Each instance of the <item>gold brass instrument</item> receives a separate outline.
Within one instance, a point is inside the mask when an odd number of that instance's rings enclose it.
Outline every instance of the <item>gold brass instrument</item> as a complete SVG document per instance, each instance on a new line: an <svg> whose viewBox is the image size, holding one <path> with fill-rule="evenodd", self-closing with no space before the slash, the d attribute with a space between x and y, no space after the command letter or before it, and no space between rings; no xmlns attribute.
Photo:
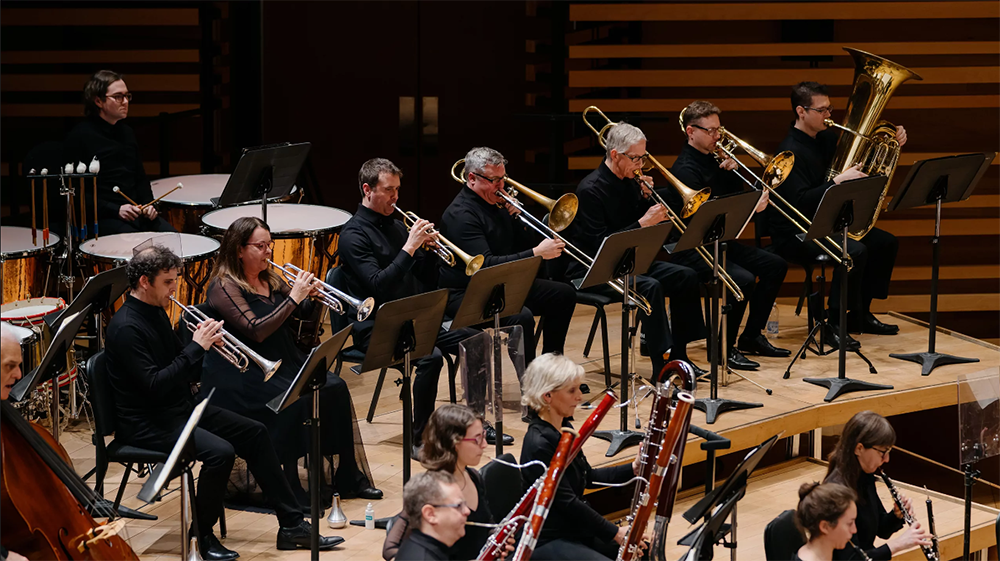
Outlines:
<svg viewBox="0 0 1000 561"><path fill-rule="evenodd" d="M561 241L565 244L564 252L588 268L593 265L593 259L567 240L558 234L558 230L526 212L520 201L515 198L517 191L523 192L530 197L534 199L534 195L551 201L505 176L504 181L518 187L511 196L505 188L497 189L496 194L507 203L518 210L518 218L525 224L546 238ZM627 292L631 301L648 315L652 313L650 304L642 295L628 288ZM465 177L464 166L459 176L458 168L464 164L465 160L460 158L453 166L451 172L452 179L465 185ZM621 280L617 280L606 283L619 294L626 295L626 288ZM565 199L565 194L556 203ZM560 229L565 228L569 223L565 223ZM574 194L572 201L578 202ZM550 225L552 222L552 214L550 214ZM575 218L575 207L572 214ZM541 204L545 202L536 200Z"/></svg>
<svg viewBox="0 0 1000 561"><path fill-rule="evenodd" d="M467 276L471 276L481 268L485 259L483 255L477 255L474 257L463 251L457 246L446 238L436 230L432 230L427 233L436 233L438 238L438 244L431 250L452 268L456 264L456 254L466 265L465 272ZM421 218L414 213L402 210L393 203L393 208L403 215L405 224L408 230L412 229L413 225Z"/></svg>
<svg viewBox="0 0 1000 561"><path fill-rule="evenodd" d="M370 297L362 301L351 296L331 285L316 278L314 282L319 288L319 294L313 297L317 301L326 306L339 315L345 315L343 301L357 310L357 321L364 321L374 309L374 299ZM290 263L281 266L269 259L268 263L279 270L286 283L290 286L294 283L297 275L304 270Z"/></svg>
<svg viewBox="0 0 1000 561"><path fill-rule="evenodd" d="M689 188L679 180L652 156L647 151L646 158L657 168L680 195L684 204L680 217L676 214L650 184L644 181L641 174L637 169L634 173L636 181L645 186L654 202L664 207L668 218L679 233L683 233L687 227L681 219L691 216L710 196L710 188L705 188L699 191ZM595 106L588 106L583 113L583 118L585 123L598 137L599 142L602 147L606 147L604 136L607 130L619 123L609 120L600 109ZM720 278L725 286L738 301L744 301L744 296L740 288L723 267L719 267ZM599 131L593 127L587 119L586 115L592 109L606 119L607 123ZM706 248L700 246L695 249L708 266L714 269L714 258Z"/></svg>
<svg viewBox="0 0 1000 561"><path fill-rule="evenodd" d="M876 211L869 224L857 226L848 234L852 239L859 240L873 228L883 206L899 156L900 148L896 135L897 128L891 123L878 118L897 87L910 79L923 80L920 76L903 66L878 56L856 49L844 47L844 50L851 54L855 63L854 85L846 107L847 117L842 125L827 119L823 122L829 127L835 127L847 133L841 136L830 167L827 171L827 177L832 178L860 163L860 171L870 175L882 175L888 178L880 198Z"/></svg>
<svg viewBox="0 0 1000 561"><path fill-rule="evenodd" d="M222 347L214 344L212 348L241 372L246 372L251 359L264 371L264 382L268 381L280 367L282 360L270 361L257 353L225 330L220 328L222 335ZM198 324L212 319L196 307L184 305L170 295L170 300L182 310L181 319L192 333L196 330ZM195 320L188 319L187 315Z"/></svg>

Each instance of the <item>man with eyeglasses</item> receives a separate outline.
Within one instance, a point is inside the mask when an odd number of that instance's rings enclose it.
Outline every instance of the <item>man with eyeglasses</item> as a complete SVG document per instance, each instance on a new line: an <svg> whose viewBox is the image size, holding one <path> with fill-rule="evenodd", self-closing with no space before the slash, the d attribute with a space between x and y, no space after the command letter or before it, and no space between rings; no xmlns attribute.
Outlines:
<svg viewBox="0 0 1000 561"><path fill-rule="evenodd" d="M828 180L825 175L835 153L840 133L836 130L828 130L824 120L830 118L833 110L826 86L813 82L802 82L792 87L791 102L796 119L790 127L788 135L778 147L777 152L788 150L795 155L795 164L786 180L776 191L807 218L814 215L825 191L834 185L868 176L855 166ZM899 242L893 234L873 227L861 241L849 240L847 249L854 265L848 274L848 332L890 335L898 333L898 326L881 322L870 312L871 300L887 298ZM768 223L776 253L793 263L812 263L822 251L812 241L802 241L797 238L798 230L785 218L772 209L768 209ZM839 311L840 267L835 269L829 301L829 318L826 339L839 349L838 327ZM897 127L897 137L900 147L906 143L907 137L904 127ZM849 336L846 344L850 350L859 348L860 344Z"/></svg>
<svg viewBox="0 0 1000 561"><path fill-rule="evenodd" d="M592 258L606 237L617 232L655 225L667 220L666 208L650 200L645 188L636 181L635 172L641 172L647 155L645 134L638 128L625 122L612 127L606 135L606 159L581 182L575 192L580 200L577 215L566 237ZM686 348L688 343L705 337L705 328L701 305L697 273L687 266L655 260L648 270L636 278L636 289L650 303L652 313L648 316L640 311L639 318L655 377L668 359L690 362ZM569 265L567 272L570 278L582 278L588 269L574 260ZM664 297L670 297L671 325L667 320ZM587 289L615 294L604 286ZM652 177L643 175L643 181L653 185ZM692 364L698 376L705 371Z"/></svg>
<svg viewBox="0 0 1000 561"><path fill-rule="evenodd" d="M727 323L727 362L732 369L751 370L760 366L758 362L745 358L744 353L769 357L790 357L790 350L774 347L762 333L787 271L787 263L781 257L753 246L737 242L726 243L726 270L744 294L744 301L728 298L731 305ZM670 172L690 189L700 190L709 186L713 199L744 192L745 184L738 174L736 161L727 157L718 162L715 156L716 145L721 137L720 109L709 101L694 101L683 111L682 124L687 140ZM692 268L697 271L702 282L706 282L712 277L712 269L695 250L688 250L672 255L671 262ZM671 187L657 190L678 216L683 204L677 191ZM739 326L749 305L750 310L744 330L738 340ZM766 191L756 212L766 209L768 201Z"/></svg>
<svg viewBox="0 0 1000 561"><path fill-rule="evenodd" d="M83 96L85 120L76 125L65 140L65 154L73 163L82 162L87 165L95 156L100 163L100 171L97 178L98 194L96 211L99 233L106 234L146 231L171 232L175 229L159 215L153 205L142 208L132 204L129 200L142 205L153 201L152 189L143 167L141 155L133 130L122 121L127 118L132 96L121 74L110 70L102 70L95 73L84 86ZM91 182L87 180L88 200ZM122 194L113 192L117 186Z"/></svg>
<svg viewBox="0 0 1000 561"><path fill-rule="evenodd" d="M448 549L465 534L465 523L471 511L465 502L462 490L451 474L443 471L427 471L413 476L405 485L403 491L403 511L407 520L412 521L413 529L402 543L395 557L396 561L448 560Z"/></svg>

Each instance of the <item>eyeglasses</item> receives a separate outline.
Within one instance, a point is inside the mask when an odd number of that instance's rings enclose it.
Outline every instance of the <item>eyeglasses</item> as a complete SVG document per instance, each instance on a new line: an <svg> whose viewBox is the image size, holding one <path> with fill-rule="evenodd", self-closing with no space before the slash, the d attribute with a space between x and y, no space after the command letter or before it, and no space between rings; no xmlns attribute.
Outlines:
<svg viewBox="0 0 1000 561"><path fill-rule="evenodd" d="M476 437L472 438L463 438L459 441L463 441L473 442L477 444L478 445L482 445L482 444L485 440L485 438L484 434L481 434Z"/></svg>
<svg viewBox="0 0 1000 561"><path fill-rule="evenodd" d="M504 176L493 178L487 177L475 172L470 172L474 175L478 177L491 184L495 185L499 184L503 182L505 178Z"/></svg>
<svg viewBox="0 0 1000 561"><path fill-rule="evenodd" d="M698 129L703 131L711 136L715 136L719 132L721 127L706 128L692 123L691 126Z"/></svg>
<svg viewBox="0 0 1000 561"><path fill-rule="evenodd" d="M872 447L870 448L880 453L882 459L883 459L890 453L892 449L891 447L884 450L884 451L879 449L879 448Z"/></svg>
<svg viewBox="0 0 1000 561"><path fill-rule="evenodd" d="M269 250L273 250L276 243L272 240L273 241L265 242L248 243L244 246L252 246L256 247L259 251L263 252Z"/></svg>
<svg viewBox="0 0 1000 561"><path fill-rule="evenodd" d="M633 156L626 153L621 154L626 157L634 163L645 162L649 157L648 152L638 156Z"/></svg>
<svg viewBox="0 0 1000 561"><path fill-rule="evenodd" d="M805 107L802 108L806 110L828 115L832 114L833 109L832 105L827 107L819 108Z"/></svg>
<svg viewBox="0 0 1000 561"><path fill-rule="evenodd" d="M464 500L457 503L445 504L431 504L429 505L435 508L453 508L460 511L467 508L467 504Z"/></svg>
<svg viewBox="0 0 1000 561"><path fill-rule="evenodd" d="M125 93L119 93L105 96L106 98L110 98L114 99L117 103L122 103L126 100L131 101L132 99L132 95L129 91Z"/></svg>

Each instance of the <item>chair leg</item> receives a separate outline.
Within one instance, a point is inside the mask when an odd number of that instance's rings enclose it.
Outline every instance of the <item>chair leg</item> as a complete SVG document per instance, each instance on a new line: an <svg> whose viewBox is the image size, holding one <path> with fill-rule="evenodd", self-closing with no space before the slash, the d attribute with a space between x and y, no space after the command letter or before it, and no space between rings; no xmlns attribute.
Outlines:
<svg viewBox="0 0 1000 561"><path fill-rule="evenodd" d="M454 404L457 403L456 378L457 372L457 366L455 362L449 354L445 354L445 358L448 371L449 395L450 403Z"/></svg>
<svg viewBox="0 0 1000 561"><path fill-rule="evenodd" d="M812 274L813 270L812 267L805 267L805 280L803 284L803 288L796 306L795 315L799 317L804 303L808 297L812 292Z"/></svg>
<svg viewBox="0 0 1000 561"><path fill-rule="evenodd" d="M611 373L609 345L609 340L606 313L603 306L598 308L598 312L600 315L601 333L602 337L604 369L606 385L606 387L611 387Z"/></svg>
<svg viewBox="0 0 1000 561"><path fill-rule="evenodd" d="M120 486L117 492L116 498L112 510L115 512L117 512L122 500L129 476L132 469L132 464L131 462L126 465L121 482Z"/></svg>
<svg viewBox="0 0 1000 561"><path fill-rule="evenodd" d="M584 357L589 357L593 342L600 319L601 307L596 307L594 317L583 353Z"/></svg>
<svg viewBox="0 0 1000 561"><path fill-rule="evenodd" d="M388 368L382 368L379 375L367 416L367 422L372 423L375 411Z"/></svg>
<svg viewBox="0 0 1000 561"><path fill-rule="evenodd" d="M537 354L538 344L541 339L543 327L544 327L544 316L541 316L536 326L534 337L534 342L536 354Z"/></svg>

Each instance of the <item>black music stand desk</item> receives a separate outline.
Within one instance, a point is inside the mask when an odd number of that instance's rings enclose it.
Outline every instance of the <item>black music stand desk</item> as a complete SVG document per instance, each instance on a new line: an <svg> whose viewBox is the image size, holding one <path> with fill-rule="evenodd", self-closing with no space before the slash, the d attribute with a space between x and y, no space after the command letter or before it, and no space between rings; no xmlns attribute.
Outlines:
<svg viewBox="0 0 1000 561"><path fill-rule="evenodd" d="M104 348L103 327L99 315L129 289L126 268L122 266L101 272L89 278L81 291L65 310L55 315L49 324L52 329L56 330L64 319L80 311L89 305L94 315L95 334L97 335L97 350Z"/></svg>
<svg viewBox="0 0 1000 561"><path fill-rule="evenodd" d="M260 200L262 221L267 222L267 202L269 198L281 198L290 194L302 167L311 149L311 143L285 143L249 148L245 148L218 201L213 201L217 206L222 207Z"/></svg>
<svg viewBox="0 0 1000 561"><path fill-rule="evenodd" d="M940 232L942 204L963 201L969 197L997 154L993 152L952 156L920 161L914 164L900 189L889 205L889 211L910 209L935 204L935 224L932 242L933 247L928 351L920 353L890 353L890 357L922 364L921 375L927 377L936 366L952 364L980 362L978 358L966 358L935 352L936 338L939 270L940 264Z"/></svg>
<svg viewBox="0 0 1000 561"><path fill-rule="evenodd" d="M830 389L823 401L831 402L844 392L893 389L893 386L851 379L846 377L848 282L848 264L850 260L848 249L848 233L852 224L869 224L878 208L881 193L888 179L884 176L874 176L845 182L830 187L823 196L804 241L830 236L839 240L842 250L840 284L838 378L804 378L805 382L825 387Z"/></svg>
<svg viewBox="0 0 1000 561"><path fill-rule="evenodd" d="M668 250L672 253L696 248L700 246L710 246L713 256L713 276L710 288L712 308L709 324L708 345L711 358L710 369L710 397L696 400L694 407L706 413L706 424L714 424L718 416L729 411L763 407L763 403L754 403L718 398L718 382L720 362L725 365L724 350L720 349L720 300L722 287L719 275L719 247L721 243L737 239L751 219L762 196L762 192L752 191L709 201L700 207L676 244Z"/></svg>
<svg viewBox="0 0 1000 561"><path fill-rule="evenodd" d="M583 289L605 284L612 281L621 281L625 287L631 289L636 276L646 273L673 227L669 222L656 225L619 232L608 236L602 243L589 269L576 288ZM626 293L623 297L621 343L621 422L619 430L601 431L594 432L594 437L611 442L605 456L612 457L623 449L641 443L645 434L629 430L628 425L629 384L633 380L631 357L637 325L632 325L631 313L636 307ZM659 372L653 372L652 378L658 377Z"/></svg>

